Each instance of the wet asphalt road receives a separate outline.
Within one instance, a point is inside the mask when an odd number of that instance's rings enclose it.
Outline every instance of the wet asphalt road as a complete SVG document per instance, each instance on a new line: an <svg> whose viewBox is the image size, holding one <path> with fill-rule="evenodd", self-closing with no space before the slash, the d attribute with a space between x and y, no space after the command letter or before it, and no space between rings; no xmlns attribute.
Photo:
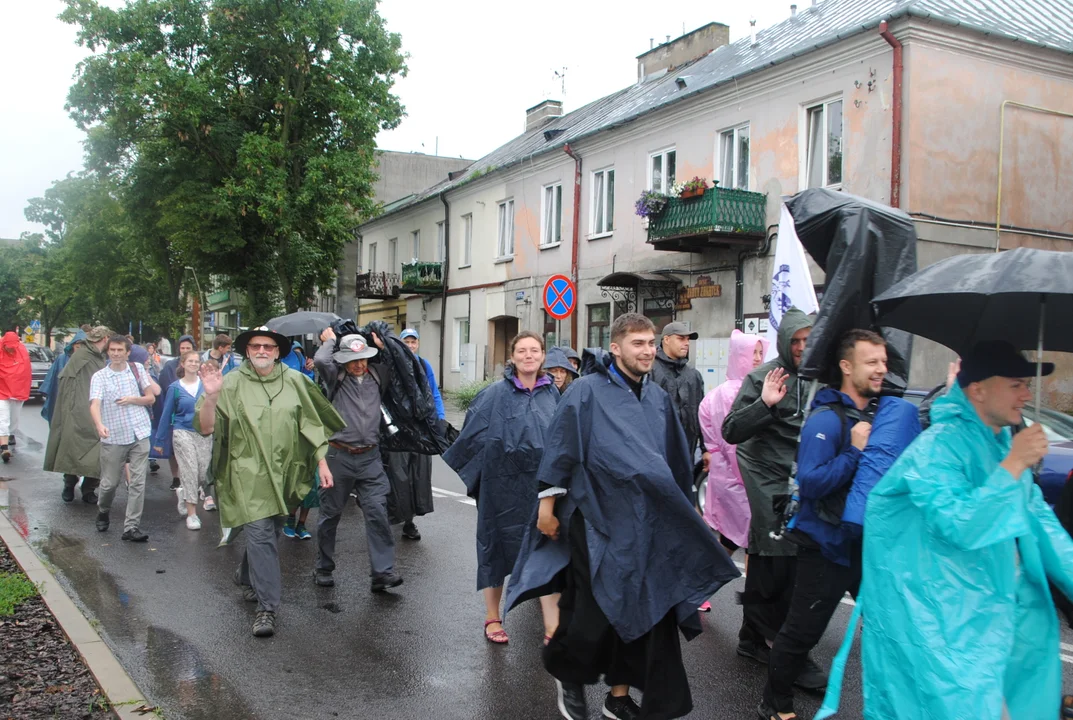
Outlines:
<svg viewBox="0 0 1073 720"><path fill-rule="evenodd" d="M417 521L424 537L419 543L398 538L397 566L406 583L388 595L369 593L368 562L360 513L351 505L340 526L335 588L317 588L310 580L314 542L280 539L285 591L277 636L266 640L250 636L254 606L244 603L231 577L242 547L215 548L220 535L217 514L201 512L204 529L191 533L177 514L166 465L149 479L142 529L152 537L144 546L119 541L125 492L120 489L113 511L113 531L102 534L94 530L95 507L60 501L61 476L40 471L47 430L36 402L24 408L18 453L9 465L0 466L0 505L49 563L85 613L92 618L131 676L169 720L352 718L492 720L502 718L545 720L558 719L553 682L540 665L542 627L536 602L515 610L508 618L509 646L492 646L482 638L483 604L475 589L475 510L456 475L435 457L436 512ZM734 654L741 612L732 599L741 579L718 592L701 637L683 646L698 718L753 720L765 677L763 668ZM826 667L836 651L852 607L843 603L814 656ZM842 718L860 718L859 662L855 651L844 689ZM817 696L799 695L798 715L810 718L820 703ZM591 688L590 715L597 718L605 689ZM1072 665L1064 663L1068 687Z"/></svg>

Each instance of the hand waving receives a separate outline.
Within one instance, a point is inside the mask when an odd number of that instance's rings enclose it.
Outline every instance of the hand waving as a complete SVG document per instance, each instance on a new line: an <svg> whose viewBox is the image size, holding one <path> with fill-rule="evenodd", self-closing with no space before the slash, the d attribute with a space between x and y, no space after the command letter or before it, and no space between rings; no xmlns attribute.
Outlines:
<svg viewBox="0 0 1073 720"><path fill-rule="evenodd" d="M770 408L775 406L786 396L788 389L786 386L786 382L789 376L788 372L782 368L775 368L766 375L761 396L762 401Z"/></svg>
<svg viewBox="0 0 1073 720"><path fill-rule="evenodd" d="M220 392L223 382L223 375L219 368L213 364L203 364L199 372L199 376L202 382L204 391L206 395L216 395Z"/></svg>

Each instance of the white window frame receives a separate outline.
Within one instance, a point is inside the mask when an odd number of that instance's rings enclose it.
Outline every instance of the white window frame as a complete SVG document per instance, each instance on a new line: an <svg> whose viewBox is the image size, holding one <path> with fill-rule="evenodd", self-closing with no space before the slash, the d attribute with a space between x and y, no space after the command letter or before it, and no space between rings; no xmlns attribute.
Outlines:
<svg viewBox="0 0 1073 720"><path fill-rule="evenodd" d="M553 183L542 187L540 248L548 248L559 246L562 240L562 183Z"/></svg>
<svg viewBox="0 0 1073 720"><path fill-rule="evenodd" d="M377 273L377 242L373 242L369 244L369 260L368 267L370 273Z"/></svg>
<svg viewBox="0 0 1073 720"><path fill-rule="evenodd" d="M454 330L455 350L452 357L452 371L460 371L461 367L461 350L463 345L470 343L470 335L471 331L470 318L467 317L455 318L454 325ZM463 322L466 327L466 342L462 342L462 332Z"/></svg>
<svg viewBox="0 0 1073 720"><path fill-rule="evenodd" d="M716 155L718 163L720 186L727 189L734 189L749 190L751 178L751 132L749 123L745 123L720 131L717 136L717 144ZM749 133L750 143L749 161L746 167L746 175L745 182L741 184L739 175L740 167L740 142L742 131ZM727 136L731 140L731 178L725 177L725 170L726 152L724 148L724 140Z"/></svg>
<svg viewBox="0 0 1073 720"><path fill-rule="evenodd" d="M421 232L419 228L418 230L411 231L412 251L413 255L412 259L415 263L420 261L421 244Z"/></svg>
<svg viewBox="0 0 1073 720"><path fill-rule="evenodd" d="M837 190L841 189L845 180L845 107L843 95L838 95L821 100L808 103L802 106L802 128L800 185L803 190L812 187L828 188ZM835 183L830 183L829 146L829 138L827 130L829 107L837 102L842 106L842 126L840 130L841 156L840 180ZM810 117L812 112L820 107L823 111L821 136L822 166L823 183L813 186L809 186L809 170L811 157L810 152L812 148L810 144Z"/></svg>
<svg viewBox="0 0 1073 720"><path fill-rule="evenodd" d="M472 260L473 213L468 213L461 216L463 231L461 241L461 248L459 268L466 268L471 266Z"/></svg>
<svg viewBox="0 0 1073 720"><path fill-rule="evenodd" d="M611 166L593 171L590 176L591 191L590 218L590 239L608 237L614 232L614 181L607 181L614 178L615 168ZM597 180L600 175L602 179ZM597 196L602 194L602 198Z"/></svg>
<svg viewBox="0 0 1073 720"><path fill-rule="evenodd" d="M398 238L392 238L388 240L388 262L389 268L386 272L390 274L398 274Z"/></svg>
<svg viewBox="0 0 1073 720"><path fill-rule="evenodd" d="M357 273L361 275L364 265L364 250L365 244L363 239L359 236L357 240Z"/></svg>
<svg viewBox="0 0 1073 720"><path fill-rule="evenodd" d="M676 146L672 146L656 151L649 154L647 165L647 190L655 190L654 166L656 158L660 160L661 174L661 186L657 189L664 194L670 194L670 188L677 179L677 169ZM667 173L668 159L672 154L675 158L675 177L670 179L667 183Z"/></svg>
<svg viewBox="0 0 1073 720"><path fill-rule="evenodd" d="M497 235L496 260L514 258L514 201L512 197L498 203L497 212Z"/></svg>
<svg viewBox="0 0 1073 720"><path fill-rule="evenodd" d="M436 261L442 263L445 259L445 222L441 221L436 223L437 229Z"/></svg>

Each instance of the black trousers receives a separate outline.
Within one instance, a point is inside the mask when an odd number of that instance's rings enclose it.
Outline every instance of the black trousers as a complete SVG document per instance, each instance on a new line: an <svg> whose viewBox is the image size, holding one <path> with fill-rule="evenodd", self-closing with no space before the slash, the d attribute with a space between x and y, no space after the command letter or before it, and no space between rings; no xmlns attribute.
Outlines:
<svg viewBox="0 0 1073 720"><path fill-rule="evenodd" d="M577 511L571 518L567 538L570 544L570 563L562 574L563 588L559 603L560 619L558 629L543 651L544 664L549 673L561 681L583 684L595 684L602 674L608 686L627 685L643 691L640 717L646 720L666 720L686 716L693 708L688 680L682 659L678 627L673 610L644 635L630 643L624 643L611 625L592 594L589 558L582 515Z"/></svg>
<svg viewBox="0 0 1073 720"><path fill-rule="evenodd" d="M851 555L851 566L847 567L825 559L818 549L800 547L797 558L797 572L790 609L771 649L768 671L768 681L764 691L764 701L780 713L793 712L793 685L804 667L809 653L821 639L830 620L847 591L856 598L861 579L860 548L859 543Z"/></svg>
<svg viewBox="0 0 1073 720"><path fill-rule="evenodd" d="M749 554L745 590L738 596L743 608L743 623L738 639L759 644L774 641L789 611L797 568L797 558L793 556L765 556Z"/></svg>

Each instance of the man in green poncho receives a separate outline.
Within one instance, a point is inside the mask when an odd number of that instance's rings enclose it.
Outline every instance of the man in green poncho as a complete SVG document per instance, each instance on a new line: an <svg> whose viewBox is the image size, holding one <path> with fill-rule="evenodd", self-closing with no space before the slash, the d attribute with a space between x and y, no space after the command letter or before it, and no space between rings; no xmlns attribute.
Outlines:
<svg viewBox="0 0 1073 720"><path fill-rule="evenodd" d="M86 338L78 343L58 378L55 402L43 469L64 474L64 488L61 495L65 502L73 501L75 488L82 476L81 494L85 503L96 504L98 500L96 490L100 482L100 439L90 413L90 383L94 374L109 363L104 347L112 331L102 325L87 331Z"/></svg>
<svg viewBox="0 0 1073 720"><path fill-rule="evenodd" d="M247 331L236 339L236 350L245 362L225 378L216 367L202 366L203 394L196 406L193 428L204 435L213 435L213 468L217 489L217 501L223 527L244 529L248 541L241 566L236 570L235 581L244 588L244 598L259 605L252 633L258 637L273 636L283 588L278 556L278 540L287 511L299 504L312 487L314 474L319 468L321 488L331 488L334 482L327 463L328 439L346 425L338 413L308 379L280 363L280 348L289 346L287 338L262 327Z"/></svg>

